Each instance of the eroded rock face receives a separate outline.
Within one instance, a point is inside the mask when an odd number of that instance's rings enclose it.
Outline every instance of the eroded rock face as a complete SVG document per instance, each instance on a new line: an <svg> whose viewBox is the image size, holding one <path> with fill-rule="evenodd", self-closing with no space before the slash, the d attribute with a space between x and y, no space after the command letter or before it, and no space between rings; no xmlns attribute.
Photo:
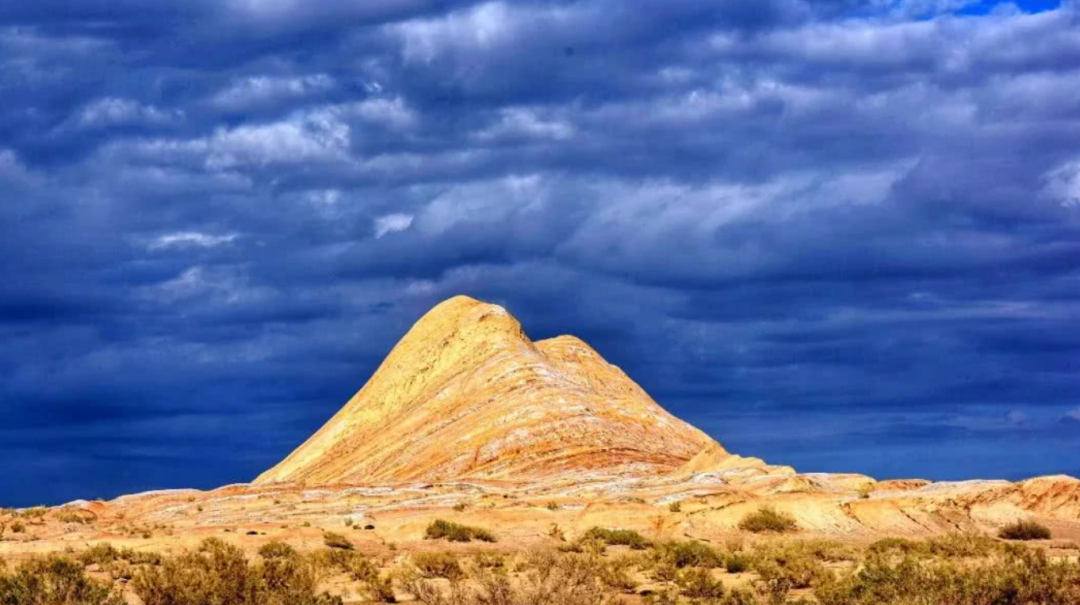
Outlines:
<svg viewBox="0 0 1080 605"><path fill-rule="evenodd" d="M293 482L319 484L416 481L440 482L473 479L537 480L559 478L666 474L680 468L700 453L707 451L710 463L720 463L729 454L709 436L665 411L620 369L607 363L597 352L575 336L563 336L534 343L528 339L517 320L500 307L461 296L443 302L421 318L393 350L370 380L327 424L283 461L259 477L255 483Z"/></svg>

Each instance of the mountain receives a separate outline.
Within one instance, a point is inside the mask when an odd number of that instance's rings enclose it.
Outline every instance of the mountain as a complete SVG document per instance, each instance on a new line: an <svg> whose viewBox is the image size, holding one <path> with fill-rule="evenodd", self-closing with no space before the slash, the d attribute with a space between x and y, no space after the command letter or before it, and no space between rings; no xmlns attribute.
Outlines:
<svg viewBox="0 0 1080 605"><path fill-rule="evenodd" d="M1050 527L1056 539L1080 541L1080 479L1058 475L1013 482L994 480L935 482L918 479L883 480L852 473L805 473L732 454L707 435L664 411L634 382L582 341L569 335L532 343L504 308L460 296L441 303L420 319L395 347L365 386L307 442L251 484L228 485L211 491L165 490L124 496L108 502L74 502L48 512L42 525L0 543L4 554L66 549L75 543L123 539L135 528L168 528L156 544L168 548L220 530L254 550L272 538L309 546L324 544L324 531L346 531L360 550L393 556L391 548L424 550L427 525L439 519L483 526L517 547L550 546L564 537L579 537L594 527L620 527L664 539L696 538L719 543L740 532L742 520L766 506L791 517L801 532L860 541L886 536L928 536L960 533L990 535L1017 519L1035 519ZM73 514L86 522L70 523Z"/></svg>
<svg viewBox="0 0 1080 605"><path fill-rule="evenodd" d="M315 434L280 463L257 478L255 484L286 482L314 485L405 481L446 482L483 479L524 482L579 477L656 476L702 465L702 459L717 467L728 457L750 467L762 463L733 456L706 434L666 412L620 369L608 363L584 341L568 335L532 343L517 320L501 307L460 295L439 304L419 320L391 352L365 386Z"/></svg>

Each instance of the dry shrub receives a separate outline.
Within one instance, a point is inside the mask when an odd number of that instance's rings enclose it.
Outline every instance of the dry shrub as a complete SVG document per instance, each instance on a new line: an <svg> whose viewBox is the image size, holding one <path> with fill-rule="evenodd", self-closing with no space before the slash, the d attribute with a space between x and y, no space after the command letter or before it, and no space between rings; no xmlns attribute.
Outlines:
<svg viewBox="0 0 1080 605"><path fill-rule="evenodd" d="M482 570L472 577L469 582L455 581L445 592L429 581L416 577L406 580L406 589L423 605L604 605L611 602L600 580L596 560L578 555L553 553L530 553L527 558L527 571L515 581L505 574Z"/></svg>
<svg viewBox="0 0 1080 605"><path fill-rule="evenodd" d="M464 525L437 519L428 526L425 533L425 539L444 539L453 542L468 542L474 540L489 542L496 542L495 536L488 530L482 528Z"/></svg>
<svg viewBox="0 0 1080 605"><path fill-rule="evenodd" d="M323 536L324 543L327 547L336 549L347 550L353 550L354 546L349 539L342 535L334 532L325 532Z"/></svg>
<svg viewBox="0 0 1080 605"><path fill-rule="evenodd" d="M164 558L158 553L154 552L138 552L128 548L117 549L111 543L99 543L77 554L76 559L84 566L96 565L100 570L109 573L113 579L127 581L133 578L138 568L149 565L160 565Z"/></svg>
<svg viewBox="0 0 1080 605"><path fill-rule="evenodd" d="M822 582L815 586L814 595L822 605L895 605L947 603L951 605L1074 605L1080 602L1080 568L1075 563L1051 561L1041 549L1014 549L982 560L956 560L943 557L921 558L908 554L898 559L881 553L872 554L860 568L841 577Z"/></svg>
<svg viewBox="0 0 1080 605"><path fill-rule="evenodd" d="M291 556L269 559L257 565L250 565L240 549L216 538L209 538L202 543L197 551L166 559L161 566L144 568L136 575L131 584L136 595L147 605L340 605L341 599L316 592L317 574L313 564L303 557Z"/></svg>
<svg viewBox="0 0 1080 605"><path fill-rule="evenodd" d="M279 540L273 540L263 545L258 551L259 555L265 559L288 558L297 556L297 552L293 547L286 543Z"/></svg>
<svg viewBox="0 0 1080 605"><path fill-rule="evenodd" d="M462 578L465 574L456 557L449 553L417 553L411 556L412 563L425 578L444 578L450 580L457 580Z"/></svg>
<svg viewBox="0 0 1080 605"><path fill-rule="evenodd" d="M378 565L356 552L351 550L324 548L313 552L307 558L318 573L317 578L326 573L345 573L352 579L362 584L370 599L379 602L394 602L393 581L392 575L380 573Z"/></svg>
<svg viewBox="0 0 1080 605"><path fill-rule="evenodd" d="M824 539L805 539L790 542L791 547L799 550L820 561L833 563L844 561L858 561L861 555L858 548L835 541Z"/></svg>
<svg viewBox="0 0 1080 605"><path fill-rule="evenodd" d="M869 550L870 554L908 555L924 557L969 558L982 558L1008 551L1010 546L987 536L971 534L951 534L949 535L922 540L913 540L902 538L887 538L879 540L870 545Z"/></svg>
<svg viewBox="0 0 1080 605"><path fill-rule="evenodd" d="M581 541L596 540L610 546L624 545L636 550L643 550L650 545L649 541L636 531L624 529L611 529L594 527L582 534Z"/></svg>
<svg viewBox="0 0 1080 605"><path fill-rule="evenodd" d="M79 553L76 558L85 566L97 565L103 569L108 569L111 564L122 561L135 565L160 565L164 558L158 553L135 551L130 548L124 548L118 549L108 542L97 544Z"/></svg>
<svg viewBox="0 0 1080 605"><path fill-rule="evenodd" d="M481 552L475 554L472 558L473 565L480 569L505 569L506 565L506 556L500 553Z"/></svg>
<svg viewBox="0 0 1080 605"><path fill-rule="evenodd" d="M760 605L760 601L754 592L745 588L740 587L727 592L721 601L721 605Z"/></svg>
<svg viewBox="0 0 1080 605"><path fill-rule="evenodd" d="M808 588L829 578L830 574L815 556L812 549L799 542L766 544L756 548L751 558L752 569L758 576L754 583L756 587L769 603L780 604L785 602L789 593L793 589Z"/></svg>
<svg viewBox="0 0 1080 605"><path fill-rule="evenodd" d="M689 568L679 573L676 579L676 583L680 588L683 595L695 599L708 599L712 600L722 598L724 594L724 587L722 582L713 578L711 572L704 568Z"/></svg>
<svg viewBox="0 0 1080 605"><path fill-rule="evenodd" d="M611 589L624 592L632 592L638 585L631 572L639 565L640 557L635 555L625 555L608 559L594 559L593 564L596 568L600 581L606 586Z"/></svg>
<svg viewBox="0 0 1080 605"><path fill-rule="evenodd" d="M1003 539L1010 540L1019 540L1023 541L1034 540L1047 540L1052 538L1052 533L1046 526L1034 521L1020 520L1004 526L999 530L998 536Z"/></svg>
<svg viewBox="0 0 1080 605"><path fill-rule="evenodd" d="M713 548L701 542L693 541L677 541L673 540L658 544L654 548L654 558L658 560L669 560L672 565L678 569L689 567L703 567L714 568L723 566L723 558Z"/></svg>
<svg viewBox="0 0 1080 605"><path fill-rule="evenodd" d="M393 586L393 574L381 574L376 564L365 558L356 555L349 571L353 578L362 583L370 599L379 602L392 603L396 601Z"/></svg>
<svg viewBox="0 0 1080 605"><path fill-rule="evenodd" d="M788 515L767 507L762 507L744 517L739 524L740 529L754 533L762 533L766 532L781 533L794 531L798 528L795 519Z"/></svg>
<svg viewBox="0 0 1080 605"><path fill-rule="evenodd" d="M70 507L66 507L59 510L55 513L55 518L59 521L64 523L89 524L95 522L97 517L92 512Z"/></svg>
<svg viewBox="0 0 1080 605"><path fill-rule="evenodd" d="M7 605L123 605L124 601L107 585L87 577L82 566L77 562L67 558L54 555L46 558L33 559L18 566L11 575L0 573L0 603Z"/></svg>

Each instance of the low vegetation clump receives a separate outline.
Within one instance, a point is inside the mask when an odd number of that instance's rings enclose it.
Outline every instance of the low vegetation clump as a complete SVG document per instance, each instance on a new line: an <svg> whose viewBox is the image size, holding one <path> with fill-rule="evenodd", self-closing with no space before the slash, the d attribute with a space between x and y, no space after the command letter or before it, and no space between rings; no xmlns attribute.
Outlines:
<svg viewBox="0 0 1080 605"><path fill-rule="evenodd" d="M1019 549L981 561L957 561L942 557L920 558L908 554L896 558L874 553L858 569L820 583L814 589L814 595L821 605L897 605L946 603L950 605L1074 605L1080 602L1080 566L1066 561L1052 562L1041 549Z"/></svg>
<svg viewBox="0 0 1080 605"><path fill-rule="evenodd" d="M831 575L813 549L798 542L766 544L754 550L751 558L751 568L757 575L755 582L756 587L769 603L777 604L786 603L789 593L793 590L810 588L828 580Z"/></svg>
<svg viewBox="0 0 1080 605"><path fill-rule="evenodd" d="M750 559L747 555L740 553L729 553L724 560L724 566L727 571L734 574L745 572L750 568L751 563Z"/></svg>
<svg viewBox="0 0 1080 605"><path fill-rule="evenodd" d="M316 589L318 578L315 567L308 559L298 556L275 557L256 564L249 563L240 549L216 538L209 538L202 543L197 551L166 559L160 566L145 567L136 574L131 584L136 595L147 605L341 605L341 598L319 593Z"/></svg>
<svg viewBox="0 0 1080 605"><path fill-rule="evenodd" d="M1052 535L1051 531L1046 526L1034 521L1020 520L1013 523L1009 524L1001 528L998 534L1001 539L1026 541L1031 540L1044 540L1051 539Z"/></svg>
<svg viewBox="0 0 1080 605"><path fill-rule="evenodd" d="M425 539L443 539L453 542L469 542L474 540L486 542L496 542L495 536L488 530L481 528L454 523L439 519L432 522L427 528L425 534Z"/></svg>
<svg viewBox="0 0 1080 605"><path fill-rule="evenodd" d="M53 555L49 557L30 560L20 565L10 574L3 573L0 567L0 603L7 605L124 605L124 601L110 585L89 578L80 564L72 559Z"/></svg>
<svg viewBox="0 0 1080 605"><path fill-rule="evenodd" d="M457 580L462 578L465 574L456 557L449 553L417 553L411 556L412 563L425 578L444 578L450 580Z"/></svg>
<svg viewBox="0 0 1080 605"><path fill-rule="evenodd" d="M259 555L265 559L270 559L289 558L297 556L297 552L292 546L278 540L274 540L263 545L258 551Z"/></svg>
<svg viewBox="0 0 1080 605"><path fill-rule="evenodd" d="M636 531L624 529L609 529L597 527L593 527L580 537L582 541L595 540L609 546L616 546L623 545L635 550L643 550L650 545L649 541Z"/></svg>
<svg viewBox="0 0 1080 605"><path fill-rule="evenodd" d="M96 515L88 511L68 507L63 508L56 512L55 516L58 521L65 523L80 524L84 525L93 523L96 519Z"/></svg>
<svg viewBox="0 0 1080 605"><path fill-rule="evenodd" d="M333 532L325 532L323 536L324 543L327 547L344 550L353 550L354 546L350 540L343 535Z"/></svg>
<svg viewBox="0 0 1080 605"><path fill-rule="evenodd" d="M794 531L798 528L795 519L788 515L767 507L763 507L745 516L739 523L740 529L754 533L762 533L766 532L781 533Z"/></svg>
<svg viewBox="0 0 1080 605"><path fill-rule="evenodd" d="M654 555L658 560L670 562L673 567L680 569L691 567L716 568L723 566L723 557L707 544L696 541L668 541L656 545L654 549Z"/></svg>
<svg viewBox="0 0 1080 605"><path fill-rule="evenodd" d="M353 581L361 583L368 594L369 599L378 602L395 602L391 575L380 573L379 566L369 559L352 550L325 548L313 552L308 557L314 567L320 575L327 574L331 575L344 573Z"/></svg>
<svg viewBox="0 0 1080 605"><path fill-rule="evenodd" d="M83 565L97 565L103 568L118 561L122 561L136 565L159 565L164 558L159 553L151 552L136 551L130 548L117 548L109 543L99 543L81 552L76 556Z"/></svg>
<svg viewBox="0 0 1080 605"><path fill-rule="evenodd" d="M571 554L543 552L528 556L524 571L516 578L489 570L480 570L466 581L452 581L448 589L419 577L407 578L405 588L422 605L604 605L617 602L600 579L599 564L594 558Z"/></svg>
<svg viewBox="0 0 1080 605"><path fill-rule="evenodd" d="M325 593L326 588L364 602L392 603L403 590L419 605L611 605L641 602L655 605L1080 605L1080 564L1057 548L1053 557L1042 549L986 536L959 534L921 540L887 538L866 546L784 535L731 540L720 546L697 540L650 541L631 530L592 528L565 550L552 544L513 554L488 552L414 552L406 556L375 558L335 545L304 553L282 541L268 541L250 559L237 547L215 537L204 541L195 551L169 557L101 543L68 556L36 557L8 569L0 559L0 605L124 605L121 597L147 605L342 605L341 598ZM444 522L433 522L428 537L451 540L463 534L475 541L475 528ZM632 551L605 550L608 545L638 548ZM730 582L723 571L745 574Z"/></svg>
<svg viewBox="0 0 1080 605"><path fill-rule="evenodd" d="M680 573L676 578L676 582L684 596L694 599L717 600L724 596L724 587L722 582L714 578L709 570L704 568L690 568Z"/></svg>
<svg viewBox="0 0 1080 605"><path fill-rule="evenodd" d="M940 556L950 558L971 558L986 557L1007 551L1010 546L990 537L973 534L952 534L923 540L914 540L902 538L887 538L879 540L870 545L869 550L870 554L879 553L895 553L924 557Z"/></svg>

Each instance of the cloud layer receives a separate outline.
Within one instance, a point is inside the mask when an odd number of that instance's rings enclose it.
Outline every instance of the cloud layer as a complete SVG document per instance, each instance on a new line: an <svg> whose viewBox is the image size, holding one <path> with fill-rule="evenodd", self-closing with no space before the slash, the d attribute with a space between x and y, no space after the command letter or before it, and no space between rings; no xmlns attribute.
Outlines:
<svg viewBox="0 0 1080 605"><path fill-rule="evenodd" d="M883 0L808 0L508 2L236 2L0 2L0 289L1 502L24 504L179 485L210 486L249 479L293 448L349 397L419 314L444 297L463 292L507 305L533 337L578 333L642 383L661 403L739 452L802 468L947 478L1077 471L1080 330L1080 20L1080 4Z"/></svg>

